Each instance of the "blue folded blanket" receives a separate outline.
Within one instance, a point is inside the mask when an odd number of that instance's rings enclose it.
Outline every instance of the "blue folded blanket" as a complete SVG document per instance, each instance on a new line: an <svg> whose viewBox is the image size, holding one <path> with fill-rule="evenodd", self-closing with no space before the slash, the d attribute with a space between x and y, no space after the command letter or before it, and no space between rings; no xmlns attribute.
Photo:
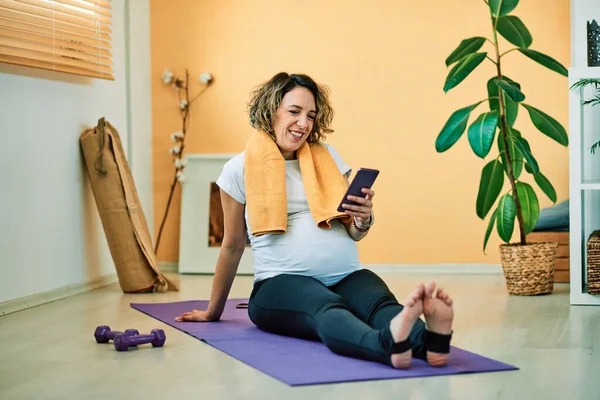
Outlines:
<svg viewBox="0 0 600 400"><path fill-rule="evenodd" d="M533 231L535 232L540 231L562 232L569 231L569 200L566 200L552 207L541 209L538 221Z"/></svg>

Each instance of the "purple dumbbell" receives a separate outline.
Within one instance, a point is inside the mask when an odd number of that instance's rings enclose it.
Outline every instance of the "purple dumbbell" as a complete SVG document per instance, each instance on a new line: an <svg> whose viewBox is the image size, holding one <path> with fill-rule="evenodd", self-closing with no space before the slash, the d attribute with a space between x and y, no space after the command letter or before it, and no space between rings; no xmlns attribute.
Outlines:
<svg viewBox="0 0 600 400"><path fill-rule="evenodd" d="M123 332L117 331L111 331L110 326L98 326L94 332L94 336L98 344L99 343L107 343L112 340L118 335L123 333L128 336L139 335L139 331L136 329L128 329Z"/></svg>
<svg viewBox="0 0 600 400"><path fill-rule="evenodd" d="M162 329L153 329L150 334L142 335L129 336L123 334L115 336L114 341L114 346L117 351L127 351L129 347L136 346L142 344L151 343L153 347L162 347L166 340L166 335Z"/></svg>

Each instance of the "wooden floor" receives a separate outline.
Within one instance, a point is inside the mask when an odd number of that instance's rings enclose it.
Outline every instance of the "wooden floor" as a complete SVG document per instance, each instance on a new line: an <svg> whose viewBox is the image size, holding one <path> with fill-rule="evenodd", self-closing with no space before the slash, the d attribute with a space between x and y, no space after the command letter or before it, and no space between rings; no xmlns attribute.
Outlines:
<svg viewBox="0 0 600 400"><path fill-rule="evenodd" d="M130 308L129 302L162 302L208 298L212 276L182 276L180 293L126 295L115 285L9 315L0 318L0 399L111 399L370 399L600 399L600 307L569 307L568 284L557 284L552 295L533 297L507 296L502 275L444 275L435 278L455 299L456 314L453 345L517 366L519 371L322 385L292 388L185 334ZM96 344L93 335L94 327L105 323L115 329L136 328L143 333L157 327L165 329L167 340L165 347L152 349L148 346L125 353L116 352L112 346ZM430 280L432 276L382 274L398 298L403 298L419 280ZM237 277L230 297L247 297L251 286L251 277Z"/></svg>

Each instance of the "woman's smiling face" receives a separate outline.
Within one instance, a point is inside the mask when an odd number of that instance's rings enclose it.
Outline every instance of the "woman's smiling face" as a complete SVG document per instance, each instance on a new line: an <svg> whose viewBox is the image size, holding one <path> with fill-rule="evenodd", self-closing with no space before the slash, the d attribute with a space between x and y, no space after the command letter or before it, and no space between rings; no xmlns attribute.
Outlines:
<svg viewBox="0 0 600 400"><path fill-rule="evenodd" d="M312 131L317 112L316 109L314 96L310 90L301 86L297 86L284 95L273 121L273 128L277 144L285 159L290 160L296 157L295 153L308 137Z"/></svg>

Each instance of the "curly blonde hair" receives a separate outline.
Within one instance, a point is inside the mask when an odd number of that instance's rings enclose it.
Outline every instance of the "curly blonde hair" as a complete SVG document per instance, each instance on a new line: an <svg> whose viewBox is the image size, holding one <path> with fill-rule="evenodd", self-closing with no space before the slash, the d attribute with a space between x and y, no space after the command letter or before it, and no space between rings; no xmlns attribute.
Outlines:
<svg viewBox="0 0 600 400"><path fill-rule="evenodd" d="M317 113L313 127L307 139L307 143L318 143L324 141L326 135L334 132L330 127L334 114L332 106L329 99L330 92L328 87L317 84L313 79L306 75L302 74L289 74L284 72L280 72L267 81L253 89L248 106L251 126L258 130L265 130L275 141L275 134L273 128L273 120L284 96L295 87L304 87L311 91L315 99Z"/></svg>

